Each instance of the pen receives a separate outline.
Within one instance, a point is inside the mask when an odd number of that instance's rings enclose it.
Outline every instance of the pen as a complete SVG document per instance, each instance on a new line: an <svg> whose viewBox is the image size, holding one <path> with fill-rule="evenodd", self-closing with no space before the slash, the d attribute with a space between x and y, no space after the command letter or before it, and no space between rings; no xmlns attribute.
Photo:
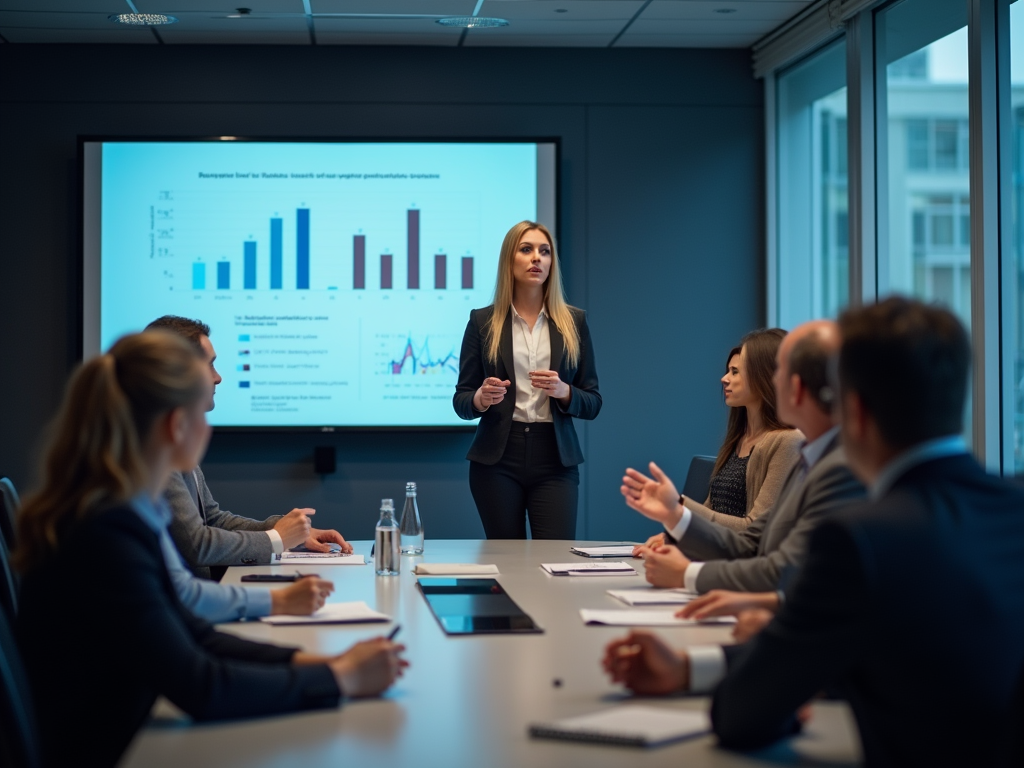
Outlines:
<svg viewBox="0 0 1024 768"><path fill-rule="evenodd" d="M397 635L401 628L401 625L396 625L393 629L389 634L387 638L388 641L393 641Z"/></svg>

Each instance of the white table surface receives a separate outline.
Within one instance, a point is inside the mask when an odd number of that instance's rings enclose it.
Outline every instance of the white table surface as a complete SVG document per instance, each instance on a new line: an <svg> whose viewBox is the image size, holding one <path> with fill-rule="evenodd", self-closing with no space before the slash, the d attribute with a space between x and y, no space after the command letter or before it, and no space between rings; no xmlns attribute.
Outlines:
<svg viewBox="0 0 1024 768"><path fill-rule="evenodd" d="M751 755L717 749L711 735L650 750L530 739L527 725L591 712L633 700L620 688L611 684L599 664L605 644L627 632L626 628L585 626L578 615L581 608L627 608L605 590L645 586L642 561L629 560L642 574L634 577L553 577L540 570L540 562L591 561L569 553L570 541L472 541L427 539L424 557L404 556L399 577L376 577L372 566L269 566L229 568L224 582L235 583L246 573L295 572L318 573L336 583L331 602L362 600L403 625L398 640L406 644L410 668L383 698L345 702L339 709L225 723L193 725L165 705L132 743L121 765L131 768L197 768L201 766L264 768L339 766L439 768L569 766L674 766L690 768L766 765L854 765L859 759L856 730L846 705L818 702L804 735ZM446 637L417 588L410 567L420 561L494 563L500 568L498 579L512 599L545 630L544 634ZM255 621L221 625L221 629L255 640L303 647L310 652L337 653L359 640L387 633L392 625L273 627ZM722 625L654 629L676 646L729 641L731 629ZM706 696L638 700L666 708L707 709ZM369 556L370 542L353 542L356 552Z"/></svg>

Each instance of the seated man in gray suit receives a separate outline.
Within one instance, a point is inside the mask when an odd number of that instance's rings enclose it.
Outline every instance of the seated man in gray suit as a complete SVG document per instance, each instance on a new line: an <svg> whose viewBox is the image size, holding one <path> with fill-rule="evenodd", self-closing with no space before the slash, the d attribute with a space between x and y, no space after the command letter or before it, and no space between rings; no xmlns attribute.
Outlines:
<svg viewBox="0 0 1024 768"><path fill-rule="evenodd" d="M827 383L829 360L838 353L841 337L833 321L815 321L799 326L786 336L779 348L774 379L779 419L801 430L806 438L800 460L786 480L776 505L741 532L733 531L691 513L680 502L681 497L670 479L652 462L650 466L654 479L628 468L621 490L629 506L666 527L666 541L655 537L634 553L645 558L647 580L657 587L682 587L702 593L717 589L747 592L775 592L785 570L799 568L805 556L809 534L819 521L849 501L864 497L864 487L850 472L839 439L837 423L831 409L833 394Z"/></svg>
<svg viewBox="0 0 1024 768"><path fill-rule="evenodd" d="M207 485L201 469L197 467L192 473L172 473L165 495L173 514L170 530L174 542L182 556L197 575L210 579L210 567L271 563L272 556L299 545L304 545L312 551L325 552L331 550L331 544L337 544L344 553L353 549L337 531L313 529L308 517L316 512L312 509L294 509L285 515L272 516L263 521L238 516L220 508ZM198 321L175 316L164 316L150 323L146 330L161 329L176 333L190 341L209 362L215 388L222 380L214 366L216 355L210 339L210 327ZM214 406L212 399L207 410L212 410Z"/></svg>

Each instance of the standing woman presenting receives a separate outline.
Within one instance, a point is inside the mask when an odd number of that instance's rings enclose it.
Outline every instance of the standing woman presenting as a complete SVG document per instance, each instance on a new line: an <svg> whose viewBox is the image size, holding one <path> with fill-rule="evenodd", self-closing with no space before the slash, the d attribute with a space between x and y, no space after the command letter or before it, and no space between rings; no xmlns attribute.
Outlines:
<svg viewBox="0 0 1024 768"><path fill-rule="evenodd" d="M488 539L526 539L526 516L534 539L575 539L580 464L584 461L572 418L594 419L602 408L593 349L584 311L568 305L564 297L559 266L550 232L541 224L524 221L512 227L503 240L493 305L472 311L462 345L459 377L453 405L461 419L481 418L470 451L470 487Z"/></svg>

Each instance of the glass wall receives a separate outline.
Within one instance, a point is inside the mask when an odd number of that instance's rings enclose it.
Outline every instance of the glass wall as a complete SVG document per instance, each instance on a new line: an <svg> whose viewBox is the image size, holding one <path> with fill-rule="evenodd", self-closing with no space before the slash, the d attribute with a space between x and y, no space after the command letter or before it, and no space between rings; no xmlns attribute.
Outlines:
<svg viewBox="0 0 1024 768"><path fill-rule="evenodd" d="M1012 440L1013 472L1019 474L1024 473L1024 2L1013 2L1009 8L1010 36L1010 63L1012 166L1013 214L1012 235L1011 268L1003 271L1003 276L1008 276L1012 283L1002 294L1010 305L1004 309L1006 344L1009 358L1004 360L1003 375L1010 378L1009 386L1003 390L1010 393L1009 402L1004 402L1003 407L1012 410L1013 435L1004 435L1004 440Z"/></svg>
<svg viewBox="0 0 1024 768"><path fill-rule="evenodd" d="M847 142L846 42L839 41L781 73L777 80L777 248L778 324L787 329L812 318L835 316L849 301Z"/></svg>
<svg viewBox="0 0 1024 768"><path fill-rule="evenodd" d="M877 69L885 72L883 93L879 93L876 108L879 140L878 241L878 279L880 295L897 292L948 305L969 328L971 320L970 255L970 183L967 3L963 0L905 0L881 10L875 18Z"/></svg>

